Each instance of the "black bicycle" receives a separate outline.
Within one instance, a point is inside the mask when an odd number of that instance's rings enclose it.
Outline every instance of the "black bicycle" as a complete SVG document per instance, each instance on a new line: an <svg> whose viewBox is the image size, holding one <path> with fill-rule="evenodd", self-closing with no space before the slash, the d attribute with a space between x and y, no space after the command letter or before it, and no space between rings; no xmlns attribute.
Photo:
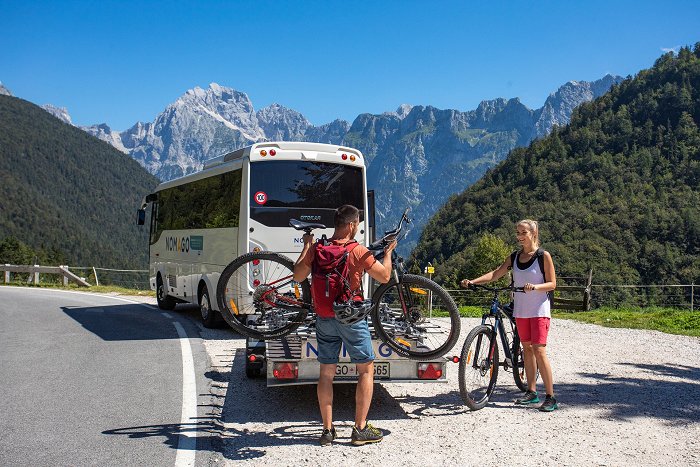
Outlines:
<svg viewBox="0 0 700 467"><path fill-rule="evenodd" d="M479 288L492 293L493 297L489 310L482 315L482 324L472 329L465 340L459 360L459 381L460 393L466 405L472 410L479 410L486 405L495 387L500 366L507 371L512 370L515 385L524 393L528 387L523 358L523 348L518 334L512 306L508 304L502 304L499 299L499 293L506 291L524 294L524 289L520 287L488 287L474 283L469 288ZM503 348L504 360L500 361L498 335ZM537 370L536 379L540 376Z"/></svg>
<svg viewBox="0 0 700 467"><path fill-rule="evenodd" d="M238 257L225 268L220 277L217 288L217 301L222 315L231 326L242 335L257 339L270 339L284 337L304 323L311 327L315 324L309 281L297 282L293 280L294 261L281 254L269 252L253 252ZM393 250L392 255L392 279L378 288L372 297L371 322L378 337L400 355L419 360L432 359L443 355L453 347L459 337L460 321L458 308L448 293L435 282L424 277L404 273L403 260ZM380 262L383 258L384 249L389 242L400 239L404 225L410 222L406 209L396 229L386 232L382 238L367 247ZM289 224L297 230L309 233L316 229L326 229L324 224L302 222L292 219Z"/></svg>

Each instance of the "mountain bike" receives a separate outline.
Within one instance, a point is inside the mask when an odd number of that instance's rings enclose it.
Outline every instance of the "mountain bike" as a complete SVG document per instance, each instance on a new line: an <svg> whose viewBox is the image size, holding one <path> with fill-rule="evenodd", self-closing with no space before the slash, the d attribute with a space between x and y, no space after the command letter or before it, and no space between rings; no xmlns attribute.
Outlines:
<svg viewBox="0 0 700 467"><path fill-rule="evenodd" d="M308 278L299 283L293 280L294 262L282 254L267 252L253 252L238 257L225 268L220 277L217 287L217 301L222 315L231 327L244 336L259 339L273 339L285 336L304 324L313 328L315 319ZM453 347L459 337L460 323L458 308L448 293L436 283L424 277L404 273L403 260L393 250L392 255L392 277L389 282L380 286L373 295L370 313L371 323L378 337L399 355L420 360L435 358L443 355ZM404 225L410 222L406 209L396 229L385 232L384 236L368 247L379 262L383 259L384 249L389 242L400 238ZM316 229L326 229L324 224L308 223L292 219L289 226L310 233Z"/></svg>
<svg viewBox="0 0 700 467"><path fill-rule="evenodd" d="M459 383L460 393L466 405L472 410L479 410L486 405L495 387L498 375L499 367L512 371L516 386L524 392L528 389L523 358L523 348L518 334L512 306L508 304L502 304L499 299L499 292L512 291L516 293L524 293L523 287L488 287L474 283L469 288L478 288L491 292L493 296L490 307L482 316L482 323L471 330L464 343L459 360ZM503 347L504 361L500 360L498 348L498 336ZM538 370L535 379L539 376Z"/></svg>

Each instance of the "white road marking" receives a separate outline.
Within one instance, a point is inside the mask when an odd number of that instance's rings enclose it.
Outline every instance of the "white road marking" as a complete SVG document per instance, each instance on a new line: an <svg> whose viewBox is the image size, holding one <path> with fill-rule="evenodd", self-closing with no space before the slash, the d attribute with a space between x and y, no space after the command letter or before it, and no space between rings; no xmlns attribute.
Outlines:
<svg viewBox="0 0 700 467"><path fill-rule="evenodd" d="M169 319L172 319L172 315L169 315L171 314L165 312L161 312L161 315Z"/></svg>
<svg viewBox="0 0 700 467"><path fill-rule="evenodd" d="M179 322L173 322L180 338L183 367L181 429L178 442L175 465L179 467L186 466L194 466L196 457L197 417L197 396L196 383L193 360L190 343L185 330Z"/></svg>
<svg viewBox="0 0 700 467"><path fill-rule="evenodd" d="M196 457L197 417L197 395L195 374L193 358L189 339L182 325L178 322L173 322L180 339L183 368L183 378L181 424L181 433L179 437L175 463L176 467L194 466ZM69 291L53 289L47 289L20 287L13 287L13 289L30 289L34 291L40 290L96 296L137 304L153 309L158 307L153 305L123 298L86 292ZM172 319L172 316L166 313L162 314Z"/></svg>

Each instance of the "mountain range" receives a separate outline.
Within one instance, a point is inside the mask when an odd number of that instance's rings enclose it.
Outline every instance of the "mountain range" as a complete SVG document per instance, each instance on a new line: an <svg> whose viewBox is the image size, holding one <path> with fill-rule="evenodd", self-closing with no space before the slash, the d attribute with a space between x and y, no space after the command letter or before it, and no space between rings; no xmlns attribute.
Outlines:
<svg viewBox="0 0 700 467"><path fill-rule="evenodd" d="M125 131L116 131L104 123L80 128L129 155L162 181L168 180L201 170L206 160L246 145L265 140L300 140L347 145L360 149L366 155L368 187L376 191L377 227L379 232L392 227L398 210L411 206L414 226L398 249L404 256L411 250L429 217L452 195L460 193L506 156L513 148L527 145L534 139L547 135L554 127L566 125L575 107L603 94L623 78L608 75L594 82L570 81L551 94L540 109L530 109L517 98L485 100L475 109L465 112L428 106L401 105L396 111L379 114L361 114L351 123L339 119L321 126L314 126L300 113L276 103L256 111L245 93L213 83L206 89L197 87L186 92L170 105L151 122L138 122ZM72 123L67 110L47 105L42 108L67 123Z"/></svg>

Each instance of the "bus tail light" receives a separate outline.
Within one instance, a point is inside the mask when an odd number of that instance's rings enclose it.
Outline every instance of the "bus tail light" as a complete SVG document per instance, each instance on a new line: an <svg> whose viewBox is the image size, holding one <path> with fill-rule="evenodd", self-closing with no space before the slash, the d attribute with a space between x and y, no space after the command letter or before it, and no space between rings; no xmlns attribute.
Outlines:
<svg viewBox="0 0 700 467"><path fill-rule="evenodd" d="M350 159L353 163L356 159L356 156L352 155L350 155Z"/></svg>
<svg viewBox="0 0 700 467"><path fill-rule="evenodd" d="M435 380L441 378L443 373L442 369L441 364L437 363L418 363L418 379L426 379Z"/></svg>
<svg viewBox="0 0 700 467"><path fill-rule="evenodd" d="M256 287L258 287L260 285L260 281L256 279L253 282L253 286Z"/></svg>
<svg viewBox="0 0 700 467"><path fill-rule="evenodd" d="M343 159L341 160L347 160L348 158L347 154L342 154L341 158Z"/></svg>
<svg viewBox="0 0 700 467"><path fill-rule="evenodd" d="M277 379L298 379L298 367L297 363L283 362L278 363L274 363L273 368L273 376Z"/></svg>
<svg viewBox="0 0 700 467"><path fill-rule="evenodd" d="M275 149L270 149L269 154L271 156L275 156L276 154L276 153Z"/></svg>
<svg viewBox="0 0 700 467"><path fill-rule="evenodd" d="M267 155L267 151L265 150L261 150L260 153L261 156L264 157Z"/></svg>

